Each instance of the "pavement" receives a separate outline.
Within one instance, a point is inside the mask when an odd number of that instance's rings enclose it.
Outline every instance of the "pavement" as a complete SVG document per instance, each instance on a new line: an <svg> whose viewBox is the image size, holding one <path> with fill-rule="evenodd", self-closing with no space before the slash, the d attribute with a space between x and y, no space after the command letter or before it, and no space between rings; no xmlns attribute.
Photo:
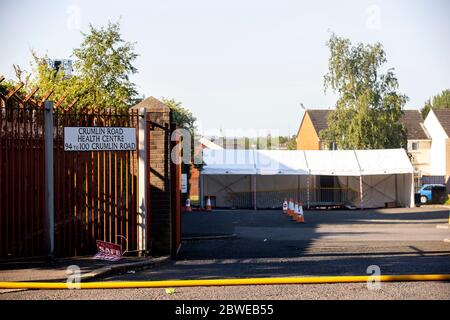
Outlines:
<svg viewBox="0 0 450 320"><path fill-rule="evenodd" d="M260 277L279 277L341 275L368 275L368 266L379 266L381 274L409 274L450 273L450 243L442 241L450 237L448 228L436 228L448 224L449 209L440 207L425 207L410 209L305 211L306 224L296 223L279 211L234 211L194 212L183 214L183 243L177 259L168 261L162 265L130 273L111 273L102 278L107 281L193 279ZM405 282L401 283L383 283L380 290L368 290L365 283L345 284L245 286L225 287L177 288L176 293L170 296L162 289L82 290L53 291L49 290L11 292L0 294L0 299L196 299L438 299L450 299L450 282Z"/></svg>
<svg viewBox="0 0 450 320"><path fill-rule="evenodd" d="M80 271L81 281L90 281L98 279L114 273L134 272L146 268L158 266L169 261L169 257L148 258L128 257L124 257L117 261L110 261L93 259L93 256L87 257L79 257L63 259L56 259L50 262L46 261L28 261L4 263L0 264L0 282L7 281L28 281L53 282L66 281L68 276L67 269L71 266L78 266Z"/></svg>

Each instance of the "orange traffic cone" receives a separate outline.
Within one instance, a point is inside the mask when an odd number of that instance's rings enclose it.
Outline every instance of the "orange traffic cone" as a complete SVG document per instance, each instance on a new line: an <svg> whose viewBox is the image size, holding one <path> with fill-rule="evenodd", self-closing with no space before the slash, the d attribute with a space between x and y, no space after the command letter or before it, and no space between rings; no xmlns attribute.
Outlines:
<svg viewBox="0 0 450 320"><path fill-rule="evenodd" d="M186 206L185 211L188 212L192 212L191 203L190 204L190 199L188 199L190 198L186 199L186 203L185 208Z"/></svg>
<svg viewBox="0 0 450 320"><path fill-rule="evenodd" d="M289 216L292 216L294 208L292 199L289 199L288 212L287 212Z"/></svg>
<svg viewBox="0 0 450 320"><path fill-rule="evenodd" d="M288 203L286 199L285 199L283 203L282 209L283 207L283 213L284 213L286 214L288 210Z"/></svg>
<svg viewBox="0 0 450 320"><path fill-rule="evenodd" d="M299 209L297 219L296 221L301 223L305 223L305 221L303 211L303 206L301 205L300 204Z"/></svg>
<svg viewBox="0 0 450 320"><path fill-rule="evenodd" d="M299 209L298 204L299 203L295 202L294 207L294 209L292 217L293 220L296 221L298 215Z"/></svg>
<svg viewBox="0 0 450 320"><path fill-rule="evenodd" d="M212 211L212 209L210 197L207 198L206 207L206 211L210 211L208 212Z"/></svg>

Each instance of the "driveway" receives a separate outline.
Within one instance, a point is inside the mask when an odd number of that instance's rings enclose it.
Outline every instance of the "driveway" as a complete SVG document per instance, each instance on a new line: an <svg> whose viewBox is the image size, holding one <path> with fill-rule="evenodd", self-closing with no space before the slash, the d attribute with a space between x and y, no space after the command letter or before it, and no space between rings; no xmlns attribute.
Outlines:
<svg viewBox="0 0 450 320"><path fill-rule="evenodd" d="M201 212L184 213L183 218L183 237L188 238L183 243L177 259L161 268L145 271L131 275L118 276L113 279L186 279L236 277L304 276L313 275L365 275L369 265L379 265L383 274L442 273L450 273L450 245L442 240L450 237L449 229L439 229L435 226L448 223L448 211L428 208L424 209L393 209L354 211L305 211L306 224L295 223L287 216L277 211L215 211L211 213Z"/></svg>

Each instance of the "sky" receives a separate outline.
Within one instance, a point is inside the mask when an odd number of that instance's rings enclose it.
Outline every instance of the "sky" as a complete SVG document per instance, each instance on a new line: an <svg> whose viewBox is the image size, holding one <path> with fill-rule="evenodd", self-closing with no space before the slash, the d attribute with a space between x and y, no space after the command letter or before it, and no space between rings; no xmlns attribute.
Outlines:
<svg viewBox="0 0 450 320"><path fill-rule="evenodd" d="M387 67L394 67L400 86L399 90L410 98L405 108L420 108L428 98L450 87L450 0L389 0L385 1L347 0L338 1L238 0L216 1L205 0L125 1L78 0L62 1L16 1L0 0L0 74L14 79L13 63L30 70L31 48L41 55L47 54L52 58L70 58L73 49L79 46L82 39L81 32L86 32L90 23L98 27L120 19L123 39L136 43L135 49L139 56L135 63L139 73L132 77L142 95L173 98L181 102L197 116L200 133L211 134L219 130L237 135L252 135L245 132L295 134L302 116L301 102L306 108L332 108L338 97L331 91L324 92L323 77L327 73L329 53L326 43L332 32L349 39L354 43L362 42L367 43L381 42L387 54Z"/></svg>

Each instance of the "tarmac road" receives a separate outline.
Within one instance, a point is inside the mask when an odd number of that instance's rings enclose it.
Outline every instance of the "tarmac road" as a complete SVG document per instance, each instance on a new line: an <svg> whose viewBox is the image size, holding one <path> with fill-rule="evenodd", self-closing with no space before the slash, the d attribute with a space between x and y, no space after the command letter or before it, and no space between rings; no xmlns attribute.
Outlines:
<svg viewBox="0 0 450 320"><path fill-rule="evenodd" d="M230 236L230 238L184 241L177 260L153 269L109 277L106 281L221 278L342 275L367 275L367 268L372 265L380 266L381 274L405 274L450 273L450 244L442 241L450 236L449 229L437 229L437 225L448 224L448 210L426 208L410 209L393 209L354 211L309 211L305 213L306 224L295 223L278 211L216 211L212 213L192 212L183 215L183 236L191 238L199 237ZM380 290L370 291L365 284L284 285L233 287L177 288L175 295L169 295L162 289L47 291L25 291L0 294L0 299L130 299L321 299L450 299L450 282L416 282L411 283L383 283Z"/></svg>

